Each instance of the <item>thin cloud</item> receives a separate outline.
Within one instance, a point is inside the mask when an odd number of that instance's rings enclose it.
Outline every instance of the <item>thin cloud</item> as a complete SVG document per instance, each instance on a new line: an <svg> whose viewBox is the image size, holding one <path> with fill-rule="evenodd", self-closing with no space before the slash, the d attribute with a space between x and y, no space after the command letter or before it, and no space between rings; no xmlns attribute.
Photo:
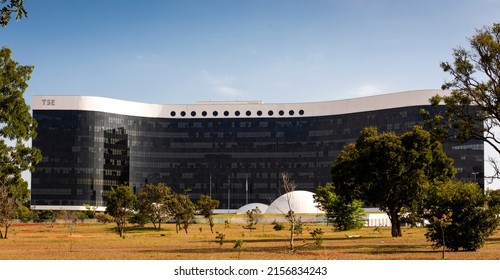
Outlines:
<svg viewBox="0 0 500 280"><path fill-rule="evenodd" d="M374 85L368 85L370 84L366 85L363 85L357 88L355 91L354 95L359 97L366 96L382 94L383 92L383 90L378 87Z"/></svg>
<svg viewBox="0 0 500 280"><path fill-rule="evenodd" d="M231 84L234 80L234 78L229 76L225 76L221 78L216 78L212 76L206 71L203 74L203 80L204 80L209 83L217 94L224 97L230 97L232 98L237 97L242 95L242 92L238 89L232 86L231 85Z"/></svg>

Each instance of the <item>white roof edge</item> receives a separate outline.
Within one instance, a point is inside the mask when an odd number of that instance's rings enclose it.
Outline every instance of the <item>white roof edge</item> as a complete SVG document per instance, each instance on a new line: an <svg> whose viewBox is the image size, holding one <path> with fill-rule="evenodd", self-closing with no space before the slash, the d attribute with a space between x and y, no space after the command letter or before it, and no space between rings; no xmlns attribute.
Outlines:
<svg viewBox="0 0 500 280"><path fill-rule="evenodd" d="M417 90L354 98L341 100L295 103L273 103L251 102L213 102L189 104L156 104L128 101L104 97L90 96L46 95L33 96L32 110L69 110L96 111L124 115L146 117L173 118L225 118L229 117L242 118L269 117L268 112L273 111L272 117L305 117L335 115L389 109L393 108L430 105L429 99L436 95L449 95L450 91L435 90ZM229 115L225 116L224 111L228 111ZM218 112L217 116L213 116L213 112ZM283 115L278 114L283 110ZM240 114L236 115L237 110ZM180 115L184 112L185 116Z"/></svg>

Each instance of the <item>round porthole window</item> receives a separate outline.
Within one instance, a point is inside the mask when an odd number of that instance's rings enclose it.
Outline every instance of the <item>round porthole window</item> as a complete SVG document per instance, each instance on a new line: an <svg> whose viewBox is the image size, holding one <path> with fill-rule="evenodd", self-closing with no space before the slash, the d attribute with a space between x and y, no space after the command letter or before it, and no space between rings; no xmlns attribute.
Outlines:
<svg viewBox="0 0 500 280"><path fill-rule="evenodd" d="M246 111L246 115L248 116L251 116L251 111Z"/></svg>
<svg viewBox="0 0 500 280"><path fill-rule="evenodd" d="M228 111L224 111L224 116L228 116L229 114L229 112Z"/></svg>
<svg viewBox="0 0 500 280"><path fill-rule="evenodd" d="M213 113L212 113L214 117L218 116L218 111L213 111Z"/></svg>
<svg viewBox="0 0 500 280"><path fill-rule="evenodd" d="M207 116L207 112L205 111L203 111L202 114L202 116L206 117Z"/></svg>
<svg viewBox="0 0 500 280"><path fill-rule="evenodd" d="M279 113L280 116L283 116L284 115L284 111L282 110L280 110Z"/></svg>
<svg viewBox="0 0 500 280"><path fill-rule="evenodd" d="M235 115L237 116L240 116L240 111L235 111Z"/></svg>
<svg viewBox="0 0 500 280"><path fill-rule="evenodd" d="M196 112L194 111L192 111L191 114L192 117L196 116Z"/></svg>
<svg viewBox="0 0 500 280"><path fill-rule="evenodd" d="M257 115L260 116L262 116L262 111L258 110L260 111L257 111Z"/></svg>
<svg viewBox="0 0 500 280"><path fill-rule="evenodd" d="M304 115L304 110L300 110L299 113L300 115Z"/></svg>
<svg viewBox="0 0 500 280"><path fill-rule="evenodd" d="M268 113L269 116L272 116L274 114L272 110L269 110Z"/></svg>
<svg viewBox="0 0 500 280"><path fill-rule="evenodd" d="M289 113L290 116L293 116L294 114L294 110L290 110Z"/></svg>
<svg viewBox="0 0 500 280"><path fill-rule="evenodd" d="M170 115L173 117L177 116L176 115L176 112L175 111L171 111Z"/></svg>
<svg viewBox="0 0 500 280"><path fill-rule="evenodd" d="M186 116L186 112L185 111L181 111L181 113L180 113L182 117Z"/></svg>

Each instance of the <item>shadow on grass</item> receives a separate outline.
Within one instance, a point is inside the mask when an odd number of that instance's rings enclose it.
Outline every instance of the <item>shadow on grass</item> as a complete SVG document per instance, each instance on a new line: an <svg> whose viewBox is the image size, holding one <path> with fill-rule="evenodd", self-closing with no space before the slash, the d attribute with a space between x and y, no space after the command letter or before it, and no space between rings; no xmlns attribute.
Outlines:
<svg viewBox="0 0 500 280"><path fill-rule="evenodd" d="M313 254L338 253L365 256L358 259L367 259L366 256L373 256L373 258L368 257L368 259L379 259L378 255L385 255L386 257L392 255L397 259L401 259L401 254L412 254L419 253L432 255L437 251L430 249L424 249L423 246L393 245L371 246L361 245L339 246L324 246L318 247L312 242L304 244L297 242L295 252L290 252L286 244L266 247L253 247L249 244L240 251L246 254L276 254L280 255L291 254L297 254L297 256L304 254ZM148 254L153 253L168 254L183 255L187 258L190 256L209 256L215 252L223 259L226 254L230 258L232 258L231 254L237 253L237 250L233 248L233 242L227 241L221 246L210 245L204 248L186 248L164 249L159 248L155 250L139 250L136 252Z"/></svg>
<svg viewBox="0 0 500 280"><path fill-rule="evenodd" d="M165 249L161 249L161 248L154 250L149 249L145 250L137 250L137 252L144 253L157 253L172 254L176 254L183 255L181 254L204 255L209 256L215 252L218 254L222 253L226 253L230 254L235 253L239 250L233 248L233 244L225 244L219 247L212 247L212 246L205 248L187 248ZM272 246L264 248L258 247L244 247L241 252L254 253L282 253L287 252L287 246Z"/></svg>
<svg viewBox="0 0 500 280"><path fill-rule="evenodd" d="M233 243L237 241L242 240L246 243L261 243L282 242L289 242L289 238L263 238L251 239L240 238L236 239L225 239L224 242L229 243ZM362 237L354 239L348 239L344 237L339 237L337 238L324 238L321 240L326 241L340 241L357 240L361 240L376 239L379 237ZM308 241L314 242L316 240L315 239L308 237L307 238L301 237L295 237L295 242L302 242L303 240ZM197 242L206 242L206 240L202 240L204 241L194 241ZM214 238L215 240L215 235Z"/></svg>
<svg viewBox="0 0 500 280"><path fill-rule="evenodd" d="M342 248L349 250L345 251L351 254L371 254L375 255L384 254L395 254L393 255L402 254L425 253L433 253L437 252L429 246L423 245L387 245L379 244L377 245L355 245L344 247Z"/></svg>
<svg viewBox="0 0 500 280"><path fill-rule="evenodd" d="M155 232L162 233L171 232L174 230L166 228L157 229L159 228L149 227L131 226L133 227L125 227L124 230L125 235L127 233L131 234L136 233L148 233ZM104 229L108 232L117 233L118 233L116 226L111 228Z"/></svg>

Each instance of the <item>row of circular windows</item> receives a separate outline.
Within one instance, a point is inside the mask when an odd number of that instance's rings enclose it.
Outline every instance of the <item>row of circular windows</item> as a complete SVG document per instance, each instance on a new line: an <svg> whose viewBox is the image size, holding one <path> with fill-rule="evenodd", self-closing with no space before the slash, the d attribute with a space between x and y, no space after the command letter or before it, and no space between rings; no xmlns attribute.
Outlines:
<svg viewBox="0 0 500 280"><path fill-rule="evenodd" d="M289 110L287 115L291 116L295 115L295 111L293 110ZM217 117L220 113L217 111L213 111L211 116ZM241 115L241 111L235 111L233 116L237 116L237 117ZM285 116L285 111L281 110L277 113L281 116ZM193 117L197 116L197 112L195 111L191 111L190 115ZM256 113L257 116L262 116L263 112L259 109ZM274 115L274 111L270 110L267 113L268 116L272 116ZM184 117L188 114L184 111L181 111L180 114L181 117ZM204 117L208 116L208 115L207 111L202 111L201 114ZM226 117L230 115L230 111L224 111L223 114ZM252 116L252 112L248 110L248 111L245 112L246 116ZM170 115L174 117L178 114L174 111L171 111ZM300 116L304 115L304 110L299 110L298 113Z"/></svg>

